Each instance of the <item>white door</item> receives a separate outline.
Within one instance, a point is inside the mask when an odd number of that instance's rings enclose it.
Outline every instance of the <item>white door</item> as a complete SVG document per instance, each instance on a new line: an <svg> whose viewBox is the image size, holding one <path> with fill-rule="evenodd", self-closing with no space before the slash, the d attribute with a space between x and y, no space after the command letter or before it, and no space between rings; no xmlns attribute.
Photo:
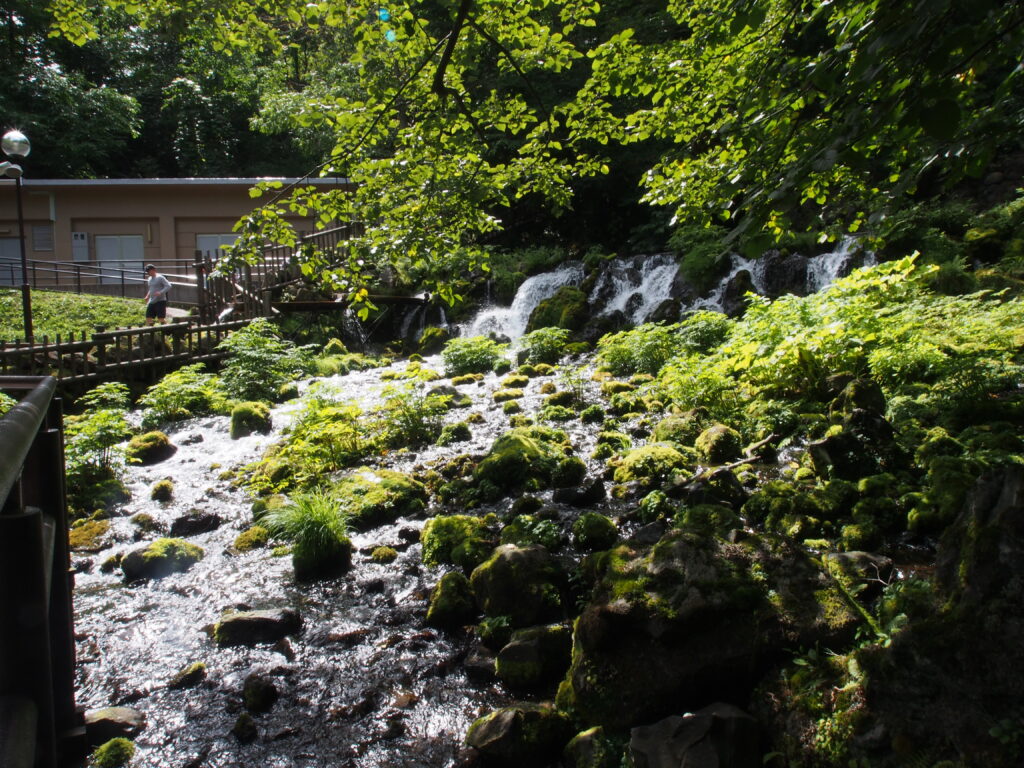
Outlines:
<svg viewBox="0 0 1024 768"><path fill-rule="evenodd" d="M0 286L14 286L22 284L20 252L20 240L16 238L0 238Z"/></svg>
<svg viewBox="0 0 1024 768"><path fill-rule="evenodd" d="M125 279L144 278L143 268L144 248L142 235L97 235L95 238L96 264L104 270L100 283L120 283L123 270Z"/></svg>

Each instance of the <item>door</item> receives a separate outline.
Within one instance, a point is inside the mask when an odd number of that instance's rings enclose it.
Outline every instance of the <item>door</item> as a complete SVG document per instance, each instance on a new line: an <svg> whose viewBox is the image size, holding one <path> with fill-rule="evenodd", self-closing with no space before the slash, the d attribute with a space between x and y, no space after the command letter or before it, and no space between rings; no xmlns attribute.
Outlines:
<svg viewBox="0 0 1024 768"><path fill-rule="evenodd" d="M22 284L20 246L20 238L0 238L0 286L17 286Z"/></svg>
<svg viewBox="0 0 1024 768"><path fill-rule="evenodd" d="M120 283L123 273L126 280L143 278L144 254L143 236L139 235L97 235L95 239L96 263L103 271L100 283Z"/></svg>

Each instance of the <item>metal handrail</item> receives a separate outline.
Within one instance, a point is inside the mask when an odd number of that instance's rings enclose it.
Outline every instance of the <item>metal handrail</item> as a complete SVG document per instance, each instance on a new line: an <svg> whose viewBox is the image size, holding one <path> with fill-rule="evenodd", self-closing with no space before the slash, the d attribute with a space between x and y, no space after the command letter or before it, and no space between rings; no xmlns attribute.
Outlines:
<svg viewBox="0 0 1024 768"><path fill-rule="evenodd" d="M23 466L37 434L47 413L56 388L56 378L47 376L0 419L0 445L4 445L6 456L0 467L0 514L16 514L21 512L20 498L15 509L11 504L9 497L12 490L19 481ZM5 389L5 384L10 377L0 377L0 390Z"/></svg>

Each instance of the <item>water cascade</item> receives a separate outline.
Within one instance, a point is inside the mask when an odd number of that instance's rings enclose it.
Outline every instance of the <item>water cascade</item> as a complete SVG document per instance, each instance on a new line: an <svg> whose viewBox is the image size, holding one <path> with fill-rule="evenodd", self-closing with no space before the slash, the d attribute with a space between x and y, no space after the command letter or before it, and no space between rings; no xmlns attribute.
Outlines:
<svg viewBox="0 0 1024 768"><path fill-rule="evenodd" d="M516 339L524 334L530 315L540 302L554 295L557 290L564 286L579 286L585 276L585 270L581 262L566 262L555 270L530 277L519 288L510 307L491 307L482 309L462 332L463 336L495 335Z"/></svg>

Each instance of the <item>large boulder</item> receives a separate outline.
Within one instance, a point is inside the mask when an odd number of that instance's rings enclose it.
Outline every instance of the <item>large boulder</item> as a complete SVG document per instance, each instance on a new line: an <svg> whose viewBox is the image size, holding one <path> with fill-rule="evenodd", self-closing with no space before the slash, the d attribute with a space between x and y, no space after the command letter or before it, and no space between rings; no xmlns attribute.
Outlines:
<svg viewBox="0 0 1024 768"><path fill-rule="evenodd" d="M215 530L223 523L222 518L218 514L198 509L190 509L182 516L172 522L169 533L173 537L186 537L198 535Z"/></svg>
<svg viewBox="0 0 1024 768"><path fill-rule="evenodd" d="M724 703L716 703L691 714L669 717L650 725L633 728L630 735L629 753L635 768L756 768L762 767L762 751L759 747L758 724L753 717L734 706Z"/></svg>
<svg viewBox="0 0 1024 768"><path fill-rule="evenodd" d="M578 457L567 455L571 448L567 435L562 431L540 426L514 428L497 439L486 456L474 469L474 479L481 488L501 493L520 488L532 489L566 487L580 482L586 474L586 466Z"/></svg>
<svg viewBox="0 0 1024 768"><path fill-rule="evenodd" d="M831 645L851 639L858 619L833 583L800 548L781 538L749 536L733 543L690 530L670 530L651 548L632 541L594 557L599 579L593 601L583 611L575 625L572 667L559 692L559 705L589 724L618 728L636 725L720 698L746 700L767 665L787 643Z"/></svg>
<svg viewBox="0 0 1024 768"><path fill-rule="evenodd" d="M202 548L178 538L161 538L143 547L131 551L122 558L120 564L126 581L161 578L172 574L186 571L205 556L205 552Z"/></svg>
<svg viewBox="0 0 1024 768"><path fill-rule="evenodd" d="M522 704L518 706L496 710L475 721L470 727L465 738L466 744L480 752L488 763L506 768L549 765L557 761L564 747L573 735L572 723L567 716L549 707L541 705Z"/></svg>
<svg viewBox="0 0 1024 768"><path fill-rule="evenodd" d="M783 254L776 250L769 250L760 257L760 272L764 294L772 299L787 294L802 296L807 293L807 286L808 258L799 254Z"/></svg>
<svg viewBox="0 0 1024 768"><path fill-rule="evenodd" d="M443 575L431 594L426 620L428 625L444 629L452 629L470 623L476 614L476 608L469 580L461 572L453 571Z"/></svg>
<svg viewBox="0 0 1024 768"><path fill-rule="evenodd" d="M530 627L514 631L510 642L501 649L496 658L496 674L501 681L512 688L535 689L554 682L561 678L569 667L571 652L571 632L566 625L557 624L545 626Z"/></svg>
<svg viewBox="0 0 1024 768"><path fill-rule="evenodd" d="M569 286L561 286L552 297L540 301L529 317L526 330L528 332L545 327L557 327L575 330L582 328L589 318L590 312L586 294L580 289Z"/></svg>
<svg viewBox="0 0 1024 768"><path fill-rule="evenodd" d="M165 433L155 430L133 437L129 442L125 450L126 458L131 462L147 466L161 462L173 456L178 448L172 444Z"/></svg>
<svg viewBox="0 0 1024 768"><path fill-rule="evenodd" d="M401 517L419 515L426 508L427 492L423 484L407 474L391 470L363 468L340 480L335 489L350 526L356 530L364 530L394 522Z"/></svg>
<svg viewBox="0 0 1024 768"><path fill-rule="evenodd" d="M524 627L562 618L563 609L561 593L565 576L547 550L540 546L522 547L509 544L498 548L491 557L473 571L470 580L478 607L488 616L508 616L513 627Z"/></svg>

